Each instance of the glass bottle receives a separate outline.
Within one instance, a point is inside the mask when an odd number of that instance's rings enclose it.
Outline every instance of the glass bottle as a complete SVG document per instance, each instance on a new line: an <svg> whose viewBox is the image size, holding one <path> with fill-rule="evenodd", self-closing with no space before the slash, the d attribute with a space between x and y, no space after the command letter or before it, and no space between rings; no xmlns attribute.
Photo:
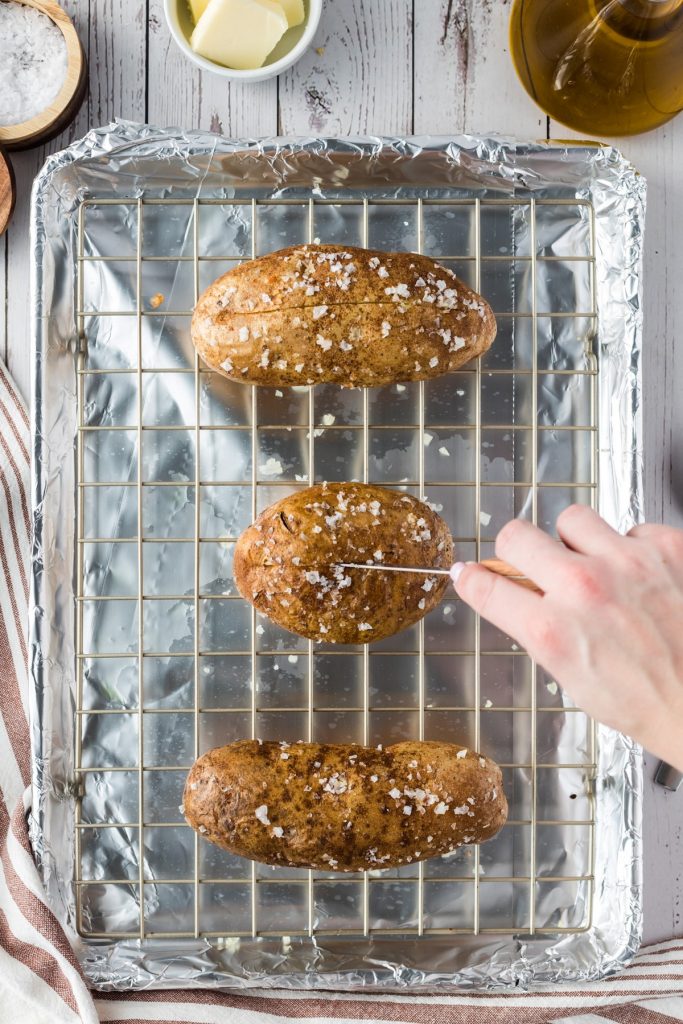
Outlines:
<svg viewBox="0 0 683 1024"><path fill-rule="evenodd" d="M529 95L552 117L589 137L635 134L653 129L669 120L683 108L683 0L513 0L510 27L511 54L518 74Z"/></svg>

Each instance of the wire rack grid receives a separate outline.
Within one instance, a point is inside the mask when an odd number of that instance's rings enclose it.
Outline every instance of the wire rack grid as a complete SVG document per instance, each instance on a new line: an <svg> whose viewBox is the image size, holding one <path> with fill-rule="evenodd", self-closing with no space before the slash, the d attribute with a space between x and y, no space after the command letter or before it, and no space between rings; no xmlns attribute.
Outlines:
<svg viewBox="0 0 683 1024"><path fill-rule="evenodd" d="M431 619L379 645L336 650L271 631L227 584L204 586L203 556L207 548L229 553L239 531L205 535L202 504L206 493L240 493L250 520L283 488L301 487L330 473L329 437L341 477L371 480L441 500L461 556L478 559L491 553L499 517L520 514L545 527L567 499L597 505L597 362L592 350L596 321L593 210L588 202L526 199L394 199L142 200L88 200L80 209L78 228L77 635L77 710L76 909L78 930L87 938L159 938L380 933L403 935L572 933L590 928L593 892L595 729L516 646L449 598ZM498 363L487 356L444 380L343 393L324 386L276 390L235 385L244 409L237 422L213 422L206 406L235 399L223 381L192 355L182 366L156 366L145 331L148 319L159 318L185 333L191 303L218 271L278 246L258 236L264 213L300 224L281 244L318 239L343 242L327 226L354 223L356 245L378 244L376 228L388 214L407 229L405 249L429 251L489 297L498 282L511 303L498 309L502 338ZM190 762L211 745L248 735L266 738L385 743L407 736L464 741L496 758L504 770L512 816L498 840L442 860L352 876L270 868L215 852L167 806L169 785L178 801ZM190 303L171 310L167 294L151 294L145 268L168 259L164 251L146 251L145 220L161 212L184 217L184 249L174 257L175 274L191 273ZM91 360L93 324L125 317L136 340L129 366ZM165 400L183 380L191 385L192 415L162 426L146 417L147 379L157 384L170 374ZM189 555L192 577L174 590L150 590L146 568L158 546ZM145 457L146 440L163 434L164 442L189 444L195 452L191 470L158 480ZM189 530L173 537L147 512L146 495L182 489L190 507ZM102 436L129 441L130 474L104 480L88 470L89 453ZM118 213L136 242L126 256L88 242L88 215ZM245 224L247 250L208 252L202 242L202 219L227 215ZM109 566L120 551L134 581L123 594L92 583L92 550ZM150 629L146 609L155 608L166 623L181 605L193 624L183 649L163 647L163 629ZM100 646L92 623L116 604L132 609L128 628L115 643ZM205 463L215 464L215 450L237 436L245 454L238 472L205 476ZM115 393L118 378L130 388L134 421L121 423L106 414L104 383ZM116 665L133 678L126 697L104 699L93 681ZM538 235L557 216L574 218L571 247L557 252ZM121 311L97 282L113 268L127 276L131 304ZM298 439L301 473L263 474L294 435ZM270 677L286 661L297 666L299 688L260 685L268 660ZM545 277L561 271L571 284L558 309L547 308ZM114 493L134 510L105 532L98 528ZM448 217L466 240L450 252L436 226ZM221 685L221 671L237 662L245 669L244 686ZM118 757L100 740L106 727L134 755ZM565 419L549 417L543 394L559 391ZM559 325L576 343L575 356L558 358ZM498 244L496 224L515 224L513 248ZM209 641L206 608L227 610ZM237 641L223 644L221 626L238 619ZM271 415L278 401L291 402L292 418ZM219 692L207 698L203 672Z"/></svg>

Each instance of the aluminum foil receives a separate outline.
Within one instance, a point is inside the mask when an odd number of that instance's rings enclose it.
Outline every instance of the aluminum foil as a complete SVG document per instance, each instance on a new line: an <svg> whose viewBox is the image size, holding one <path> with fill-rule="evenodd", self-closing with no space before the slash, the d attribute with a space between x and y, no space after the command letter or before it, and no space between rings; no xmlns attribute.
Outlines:
<svg viewBox="0 0 683 1024"><path fill-rule="evenodd" d="M586 231L595 252L598 390L599 510L622 531L641 519L640 285L645 183L615 149L583 145L531 144L491 138L280 139L231 141L215 136L120 122L97 130L49 160L34 184L32 225L33 369L33 541L30 619L31 720L33 751L32 843L51 907L71 937L90 982L99 989L199 986L399 990L526 987L596 979L621 968L635 952L641 935L641 755L635 744L608 729L598 729L596 777L579 768L546 797L549 806L576 797L595 814L594 887L590 920L586 915L587 889L540 882L535 906L537 923L550 930L530 936L525 911L506 910L510 934L471 934L466 912L461 930L447 934L286 936L297 899L286 883L265 913L278 936L135 940L105 933L130 930L140 852L125 822L137 819L135 781L121 771L114 786L95 773L80 812L121 827L93 830L80 854L82 878L131 877L114 891L92 886L87 907L77 915L74 850L76 769L77 540L76 503L77 373L81 300L101 309L129 309L136 282L111 263L86 263L82 296L77 289L78 217L84 200L131 200L131 207L100 208L83 229L84 257L136 255L134 211L136 199L328 198L413 199L554 199L559 205L546 208L538 251L558 258L575 249L577 232ZM133 715L124 714L135 695L128 664L98 673L94 662L88 668L81 764L130 765L137 743ZM186 497L174 506L153 501L144 513L147 530L185 529L193 510L190 429L142 455L155 479L176 482ZM136 584L135 563L125 543L99 551L92 543L84 560L84 592L125 596ZM135 390L121 385L124 375L84 378L85 423L103 426L135 422ZM169 387L152 373L144 401L145 414L156 426L192 423L194 394L190 376ZM133 364L131 332L92 316L86 329L89 367L124 370ZM551 706L543 741L562 761L587 760L588 737L551 689L540 691ZM87 480L129 479L135 471L134 441L123 432L110 449L88 439L82 468ZM578 323L539 322L539 368L570 367L577 354ZM187 325L169 319L163 329L143 334L144 351L168 371L188 364ZM115 636L128 652L136 620L126 602L112 602L84 622L85 644ZM144 624L164 650L192 656L192 610L178 601L171 612ZM375 454L374 479L408 478L400 432L402 400L394 393L376 397L384 417L394 416L398 436ZM143 294L186 309L193 292L181 268L152 263ZM199 396L205 423L239 422L246 392L227 384ZM227 507L209 493L200 508L204 533L239 531L251 512L237 500ZM187 555L180 544L150 564L153 586L186 592ZM537 408L547 424L582 424L581 402L547 385ZM169 661L149 684L158 709L191 701L185 669L173 676ZM162 884L145 886L150 921L158 911L161 931L182 930L188 912L182 898L161 899ZM157 255L182 256L191 236L176 217L163 216L149 229ZM160 757L186 759L188 737L181 716L166 715L160 732L148 731ZM189 855L180 827L145 848L145 872L157 878L174 869L164 850ZM226 234L250 256L245 222L223 212L199 240L211 252ZM514 252L494 223L484 244L510 257L530 243L522 207L507 226ZM260 462L267 467L279 462L305 479L305 455L283 437L273 437ZM542 865L548 877L570 872L578 850L568 825ZM132 522L124 500L99 506L97 534L126 536ZM524 417L525 395L492 392L484 397L489 418ZM537 289L538 309L566 310L567 277L560 273ZM203 572L202 585L225 594L230 588L229 544ZM213 613L201 625L204 645L240 636L240 623ZM325 392L317 411L354 422L354 392ZM407 868L395 873L393 896L373 911L386 927L405 902ZM265 251L296 239L297 226L265 218L260 233ZM413 223L396 219L379 226L379 246L408 248ZM458 895L427 906L428 924L457 928ZM506 742L525 749L530 736L517 729L490 736L486 752L503 761ZM549 449L544 455L547 480L566 457L573 477L586 471L584 456ZM221 451L221 462L248 476L248 459L235 434ZM445 870L472 881L472 871L490 863L464 850ZM436 647L460 628L458 614L425 625ZM392 694L398 708L383 723L385 742L410 728L402 718L399 694ZM525 454L511 456L494 448L487 466L516 473ZM262 643L273 653L298 649L296 638L266 634ZM503 516L526 513L522 506L484 510L492 537ZM538 518L548 528L569 495L560 489ZM561 202L592 203L594 220L563 215ZM529 681L512 672L512 699L525 706ZM226 720L218 716L205 746L227 739ZM528 776L511 774L509 800L528 789ZM346 906L333 918L327 903L330 932L354 918ZM491 874L524 871L504 864L511 851L500 850ZM551 925L586 920L585 930L553 934ZM285 422L301 423L297 395L291 395ZM528 266L522 266L515 286L521 296L529 290ZM467 418L468 391L464 376L461 401L454 414ZM118 714L88 717L87 700ZM453 452L467 459L464 438L448 437ZM500 908L483 906L481 925L495 921ZM505 367L506 345L501 338L491 353ZM426 862L425 879L439 879L439 862ZM276 686L266 677L260 691L263 702ZM266 421L272 422L274 396L266 394ZM213 264L203 285L226 268ZM286 685L297 688L297 672L290 671ZM265 731L285 728L283 720L274 720ZM206 686L228 684L210 674ZM222 916L237 920L232 906Z"/></svg>

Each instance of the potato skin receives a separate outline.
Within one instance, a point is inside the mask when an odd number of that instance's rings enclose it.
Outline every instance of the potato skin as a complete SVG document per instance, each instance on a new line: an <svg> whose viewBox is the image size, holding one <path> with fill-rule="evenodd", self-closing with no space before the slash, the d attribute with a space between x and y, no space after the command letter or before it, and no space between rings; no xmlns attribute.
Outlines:
<svg viewBox="0 0 683 1024"><path fill-rule="evenodd" d="M412 253L393 253L330 245L305 245L281 250L234 267L211 285L198 300L192 320L191 337L203 361L232 380L274 387L332 382L345 386L376 386L402 381L430 379L448 373L486 351L496 336L496 321L488 304L446 268L425 256Z"/></svg>
<svg viewBox="0 0 683 1024"><path fill-rule="evenodd" d="M448 569L452 563L453 545L447 525L428 505L407 494L377 486L354 483L328 483L297 491L266 509L237 540L234 555L234 579L239 592L263 614L300 636L333 643L367 643L387 637L419 620L438 604L448 584L449 577L337 568L340 562L366 562Z"/></svg>
<svg viewBox="0 0 683 1024"><path fill-rule="evenodd" d="M189 824L211 842L241 856L266 863L344 872L394 867L451 852L465 843L479 843L495 835L507 820L507 806L499 767L492 761L462 746L436 742L405 741L382 749L355 745L293 744L244 740L209 751L197 760L188 774L184 795L184 813Z"/></svg>

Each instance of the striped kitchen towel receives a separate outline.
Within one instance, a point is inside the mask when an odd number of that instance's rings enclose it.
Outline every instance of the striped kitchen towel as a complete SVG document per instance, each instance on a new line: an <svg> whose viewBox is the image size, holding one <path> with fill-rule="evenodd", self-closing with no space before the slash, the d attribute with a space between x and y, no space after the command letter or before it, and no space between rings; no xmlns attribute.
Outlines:
<svg viewBox="0 0 683 1024"><path fill-rule="evenodd" d="M592 985L561 987L531 993L492 994L466 993L444 996L414 996L254 991L248 995L211 991L172 991L93 994L88 990L76 958L56 918L45 903L28 838L26 819L30 797L30 751L27 715L27 603L30 526L28 499L29 453L29 424L26 410L4 367L0 362L0 1024L95 1024L99 1021L122 1021L134 1024L157 1022L187 1022L193 1024L253 1024L260 1022L333 1021L379 1021L424 1024L534 1024L561 1020L566 1024L662 1024L683 1019L683 938L645 948L623 974Z"/></svg>

